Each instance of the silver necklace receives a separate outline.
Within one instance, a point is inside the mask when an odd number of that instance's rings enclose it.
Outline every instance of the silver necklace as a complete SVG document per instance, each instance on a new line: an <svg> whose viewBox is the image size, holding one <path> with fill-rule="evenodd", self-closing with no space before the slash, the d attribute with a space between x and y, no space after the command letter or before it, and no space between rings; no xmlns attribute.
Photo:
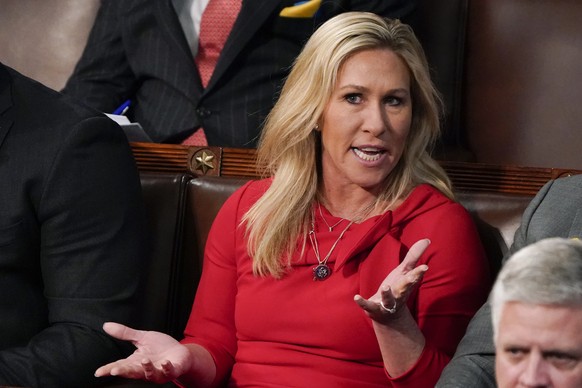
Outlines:
<svg viewBox="0 0 582 388"><path fill-rule="evenodd" d="M319 250L318 243L315 231L315 216L313 213L312 218L312 227L308 234L309 238L319 265L313 268L313 281L324 280L331 275L331 268L327 264L327 262L335 248L345 233L354 222L355 221L350 221L345 229L341 232L339 236L332 246L327 254L322 261Z"/></svg>
<svg viewBox="0 0 582 388"><path fill-rule="evenodd" d="M328 228L329 232L332 232L334 228L344 221L346 219L342 218L337 222L334 224L330 226L323 215L322 212L321 208L322 206L323 205L319 204L319 212L321 217Z"/></svg>

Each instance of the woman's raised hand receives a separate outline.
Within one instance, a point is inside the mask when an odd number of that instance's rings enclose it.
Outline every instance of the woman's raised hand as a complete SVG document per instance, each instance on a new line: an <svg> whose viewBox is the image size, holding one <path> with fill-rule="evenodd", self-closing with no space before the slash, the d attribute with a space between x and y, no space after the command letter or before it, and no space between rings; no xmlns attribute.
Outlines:
<svg viewBox="0 0 582 388"><path fill-rule="evenodd" d="M188 348L169 336L160 332L136 330L118 323L108 322L103 325L104 331L115 338L126 341L131 341L137 348L133 354L126 358L102 366L96 370L95 376L99 377L108 375L115 376L121 376L126 378L147 380L157 383L163 383L174 380L189 370L192 362Z"/></svg>
<svg viewBox="0 0 582 388"><path fill-rule="evenodd" d="M414 287L422 278L424 274L429 268L425 265L416 266L420 257L431 242L427 239L423 239L413 244L403 261L393 270L391 271L381 284L377 292L367 300L358 294L353 298L359 306L375 321L382 323L394 318L405 304L411 291Z"/></svg>

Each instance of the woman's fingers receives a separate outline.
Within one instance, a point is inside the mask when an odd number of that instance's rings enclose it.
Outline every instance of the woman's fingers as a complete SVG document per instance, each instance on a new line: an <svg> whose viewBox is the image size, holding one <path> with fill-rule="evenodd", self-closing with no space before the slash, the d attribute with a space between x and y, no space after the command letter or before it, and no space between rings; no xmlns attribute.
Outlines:
<svg viewBox="0 0 582 388"><path fill-rule="evenodd" d="M143 359L141 363L143 370L145 379L148 380L154 380L155 378L155 373L156 371L154 366L150 359Z"/></svg>
<svg viewBox="0 0 582 388"><path fill-rule="evenodd" d="M399 278L394 281L392 285L383 285L380 290L381 295L383 301L386 295L394 296L395 298L399 298L406 294L411 290L413 286L420 282L422 278L428 269L427 265L423 264L410 270Z"/></svg>
<svg viewBox="0 0 582 388"><path fill-rule="evenodd" d="M396 312L398 305L397 297L396 297L389 286L381 291L381 299L379 304L380 310L384 313L393 314Z"/></svg>
<svg viewBox="0 0 582 388"><path fill-rule="evenodd" d="M428 265L420 265L409 272L393 287L388 285L380 287L378 299L377 294L369 299L366 299L359 295L355 295L354 300L361 308L371 314L393 314L398 310L401 305L405 304L409 293L412 289L422 278L428 269Z"/></svg>
<svg viewBox="0 0 582 388"><path fill-rule="evenodd" d="M385 278L376 294L368 299L366 299L359 295L355 295L354 300L372 319L383 322L390 318L387 316L396 316L398 311L405 305L408 297L414 286L421 280L428 268L428 266L424 264L416 266L420 257L431 242L427 239L423 239L413 244L401 264L396 268Z"/></svg>
<svg viewBox="0 0 582 388"><path fill-rule="evenodd" d="M178 376L175 375L173 364L168 360L164 360L157 366L148 359L144 359L142 362L142 366L144 374L144 379L157 383L161 383L169 381L174 379Z"/></svg>
<svg viewBox="0 0 582 388"><path fill-rule="evenodd" d="M422 254L430 244L430 239L422 239L413 244L406 255L401 264L402 267L406 270L412 270L416 265Z"/></svg>
<svg viewBox="0 0 582 388"><path fill-rule="evenodd" d="M161 363L161 366L162 372L166 378L173 380L176 376L174 365L170 361L166 360L165 361Z"/></svg>
<svg viewBox="0 0 582 388"><path fill-rule="evenodd" d="M377 303L374 303L369 300L364 298L361 295L357 294L354 297L354 301L364 310L369 313L372 313L374 309L374 305Z"/></svg>
<svg viewBox="0 0 582 388"><path fill-rule="evenodd" d="M162 361L158 367L149 358L145 358L140 361L133 361L121 360L102 366L95 371L95 377L101 377L109 375L114 376L119 376L132 379L143 379L154 382L165 382L175 378L175 370L173 364L167 360Z"/></svg>
<svg viewBox="0 0 582 388"><path fill-rule="evenodd" d="M428 271L428 266L424 264L415 268L409 272L406 276L409 284L413 285L419 282L427 271Z"/></svg>
<svg viewBox="0 0 582 388"><path fill-rule="evenodd" d="M106 322L103 326L103 330L108 334L113 337L121 340L130 341L134 342L139 340L143 335L144 331L136 330L125 325L113 322Z"/></svg>
<svg viewBox="0 0 582 388"><path fill-rule="evenodd" d="M125 360L121 360L105 365L97 369L94 374L97 377L101 377L110 375L113 376L122 376L128 378L136 379L140 379L144 376L143 370L141 365L132 363L132 362Z"/></svg>
<svg viewBox="0 0 582 388"><path fill-rule="evenodd" d="M398 307L397 301L388 290L388 294L382 295L382 299L378 301L374 301L371 299L366 299L359 295L354 295L354 300L372 319L377 320L385 320L387 316L393 315L397 311Z"/></svg>
<svg viewBox="0 0 582 388"><path fill-rule="evenodd" d="M113 363L109 364L107 364L98 368L94 373L95 377L101 377L105 376L110 375L111 370L112 366Z"/></svg>

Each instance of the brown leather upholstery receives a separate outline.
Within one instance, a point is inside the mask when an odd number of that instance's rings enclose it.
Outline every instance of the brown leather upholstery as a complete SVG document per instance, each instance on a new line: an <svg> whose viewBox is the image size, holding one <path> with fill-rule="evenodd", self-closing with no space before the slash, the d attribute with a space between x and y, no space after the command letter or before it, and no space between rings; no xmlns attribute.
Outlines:
<svg viewBox="0 0 582 388"><path fill-rule="evenodd" d="M492 273L497 273L501 265L502 258L507 252L513 241L514 234L520 223L523 212L533 197L528 195L505 194L481 192L466 192L464 193L457 193L457 201L461 203L472 215L478 230L489 260Z"/></svg>
<svg viewBox="0 0 582 388"><path fill-rule="evenodd" d="M177 299L178 303L177 318L183 330L187 322L201 273L205 245L210 228L216 215L228 197L247 180L238 178L211 177L195 178L189 182L187 188L187 202L185 212L183 260L176 286L178 293Z"/></svg>
<svg viewBox="0 0 582 388"><path fill-rule="evenodd" d="M178 320L177 304L176 299L180 297L176 280L180 274L183 261L182 249L184 234L184 224L186 200L188 183L192 177L188 174L142 173L140 175L148 225L150 257L144 258L145 285L142 294L140 310L142 314L140 320L142 329L163 331L177 338L181 338L183 330L183 322Z"/></svg>
<svg viewBox="0 0 582 388"><path fill-rule="evenodd" d="M469 9L465 61L464 129L469 146L479 162L549 167L582 168L582 138L580 134L582 90L582 2L578 0L476 0L470 2Z"/></svg>

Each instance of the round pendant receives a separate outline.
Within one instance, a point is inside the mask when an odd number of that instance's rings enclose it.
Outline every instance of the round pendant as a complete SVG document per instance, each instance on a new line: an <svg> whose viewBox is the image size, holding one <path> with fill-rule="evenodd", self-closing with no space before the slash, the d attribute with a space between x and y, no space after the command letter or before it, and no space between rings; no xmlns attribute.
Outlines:
<svg viewBox="0 0 582 388"><path fill-rule="evenodd" d="M323 280L330 276L332 271L330 267L325 264L319 264L319 265L313 268L313 272L314 276L313 280Z"/></svg>

